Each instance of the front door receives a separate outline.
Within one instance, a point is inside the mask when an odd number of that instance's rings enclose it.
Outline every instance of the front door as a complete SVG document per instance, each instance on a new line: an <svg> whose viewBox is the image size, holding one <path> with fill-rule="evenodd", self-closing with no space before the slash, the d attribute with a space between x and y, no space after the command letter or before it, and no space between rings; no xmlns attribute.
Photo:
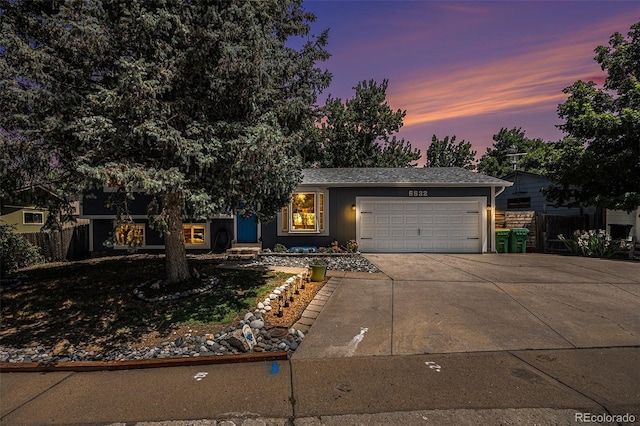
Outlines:
<svg viewBox="0 0 640 426"><path fill-rule="evenodd" d="M245 218L240 215L237 216L236 239L237 243L258 243L258 225L257 216L254 214L249 217Z"/></svg>

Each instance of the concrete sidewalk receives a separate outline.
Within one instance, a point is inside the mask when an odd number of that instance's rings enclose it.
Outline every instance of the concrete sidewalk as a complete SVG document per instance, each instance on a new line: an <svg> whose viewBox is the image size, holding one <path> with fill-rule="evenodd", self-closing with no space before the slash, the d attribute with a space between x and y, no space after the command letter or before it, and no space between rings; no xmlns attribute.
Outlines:
<svg viewBox="0 0 640 426"><path fill-rule="evenodd" d="M180 425L219 424L336 425L369 424L435 425L448 424L573 424L584 413L606 415L604 425L634 416L636 424L640 423L640 265L635 263L540 255L415 255L367 255L385 274L338 274L332 278L332 294L326 296L306 338L289 361L281 361L107 372L67 373L4 373L0 375L0 420L3 425L80 424L145 424Z"/></svg>

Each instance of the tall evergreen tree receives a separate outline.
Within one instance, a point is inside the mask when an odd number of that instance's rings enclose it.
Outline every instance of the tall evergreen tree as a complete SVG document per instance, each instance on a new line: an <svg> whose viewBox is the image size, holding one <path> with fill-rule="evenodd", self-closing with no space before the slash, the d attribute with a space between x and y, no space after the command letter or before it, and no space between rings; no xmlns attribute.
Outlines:
<svg viewBox="0 0 640 426"><path fill-rule="evenodd" d="M329 86L330 74L314 65L330 56L324 48L328 33L312 36L308 25L316 17L303 11L301 0L223 1L148 1L138 0L94 2L70 1L3 0L0 18L0 142L2 165L0 190L5 194L21 184L54 183L57 190L69 195L111 184L125 200L142 193L154 198L148 209L154 224L164 231L166 250L166 282L177 282L189 277L182 231L183 218L203 219L224 212L256 213L262 218L269 218L287 202L300 177L300 144L315 120L311 109L318 93ZM293 36L307 39L298 50L287 43Z"/></svg>
<svg viewBox="0 0 640 426"><path fill-rule="evenodd" d="M420 150L412 148L409 142L391 135L402 127L406 111L391 109L386 99L387 79L380 84L374 81L362 81L354 88L355 94L354 98L343 101L330 95L320 111L320 127L314 148L316 156L309 156L308 163L326 167L407 167L420 158Z"/></svg>
<svg viewBox="0 0 640 426"><path fill-rule="evenodd" d="M436 135L433 135L431 144L427 150L425 167L460 167L472 171L475 167L474 162L477 151L471 150L471 143L463 140L456 144L456 137L455 135L450 138L447 135L443 140L439 140Z"/></svg>

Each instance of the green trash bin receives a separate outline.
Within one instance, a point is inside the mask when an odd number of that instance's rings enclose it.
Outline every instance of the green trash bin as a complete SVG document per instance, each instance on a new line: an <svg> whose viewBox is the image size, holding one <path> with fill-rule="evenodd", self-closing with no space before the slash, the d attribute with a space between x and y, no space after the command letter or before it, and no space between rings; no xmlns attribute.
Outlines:
<svg viewBox="0 0 640 426"><path fill-rule="evenodd" d="M527 244L526 240L529 230L525 228L511 228L509 247L511 253L526 253L526 248Z"/></svg>
<svg viewBox="0 0 640 426"><path fill-rule="evenodd" d="M509 241L510 229L506 228L498 228L495 230L496 238L496 251L499 253L509 253Z"/></svg>

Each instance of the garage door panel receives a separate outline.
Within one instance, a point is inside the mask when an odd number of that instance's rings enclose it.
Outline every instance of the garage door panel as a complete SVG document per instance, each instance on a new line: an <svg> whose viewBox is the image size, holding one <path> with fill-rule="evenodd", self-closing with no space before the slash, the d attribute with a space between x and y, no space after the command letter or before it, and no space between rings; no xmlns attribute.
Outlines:
<svg viewBox="0 0 640 426"><path fill-rule="evenodd" d="M403 224L405 223L405 216L395 216L395 215L390 217L390 224L394 225Z"/></svg>
<svg viewBox="0 0 640 426"><path fill-rule="evenodd" d="M375 238L377 239L384 238L388 238L392 236L390 233L390 232L389 228L376 228L374 232Z"/></svg>

